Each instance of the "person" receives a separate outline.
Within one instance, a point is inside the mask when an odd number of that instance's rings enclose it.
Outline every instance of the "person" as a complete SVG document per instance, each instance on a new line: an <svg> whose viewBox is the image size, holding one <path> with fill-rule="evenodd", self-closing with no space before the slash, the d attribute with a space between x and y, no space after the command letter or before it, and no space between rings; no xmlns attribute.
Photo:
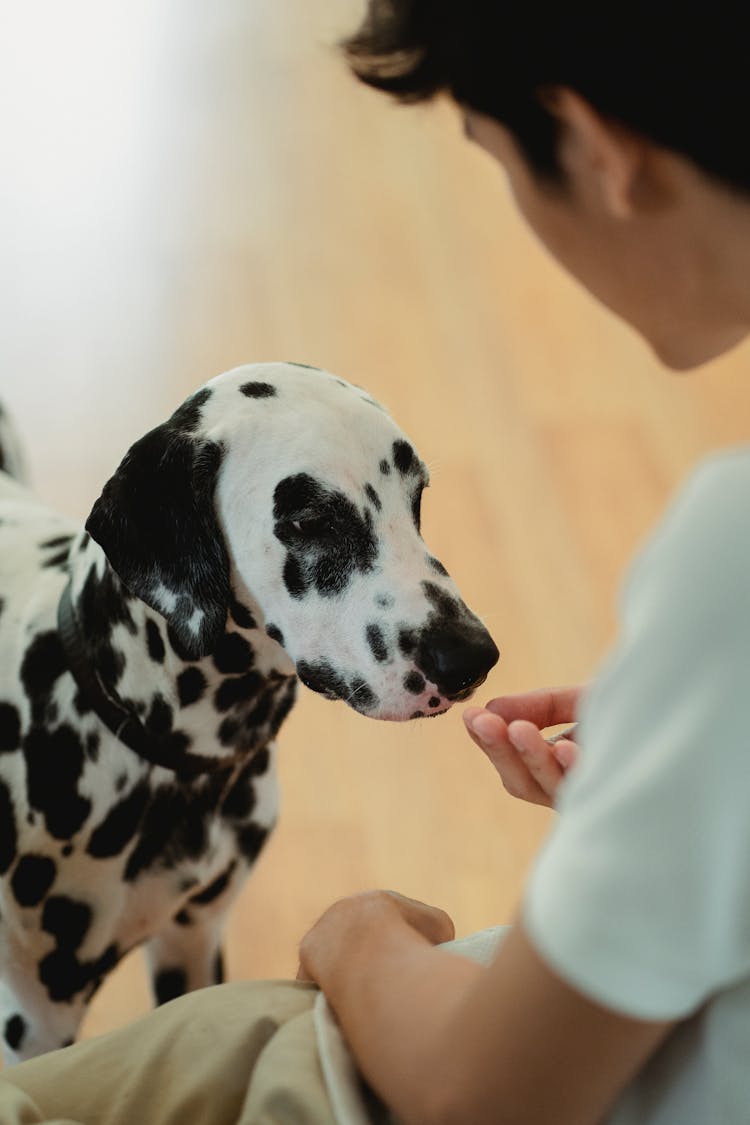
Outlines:
<svg viewBox="0 0 750 1125"><path fill-rule="evenodd" d="M328 999L364 1078L399 1121L477 1125L735 1125L750 1120L750 784L744 699L750 667L750 449L740 448L713 456L694 473L631 568L622 593L619 641L591 685L500 699L466 712L466 726L513 794L558 807L559 815L532 872L517 917L486 968L441 946L454 932L443 911L387 892L368 892L335 903L301 941L300 983L279 987L294 1016L265 1019L267 1026L295 1028L317 985ZM719 0L710 7L638 0L619 7L550 0L521 4L473 0L370 0L364 22L345 47L357 77L407 103L447 94L455 103L469 137L503 168L521 213L548 249L592 294L637 330L669 368L686 372L734 347L750 330L750 158L742 129L750 91L739 7ZM250 986L237 984L190 997L148 1017L136 1035L146 1045L148 1021L185 1020L188 1003L197 1028L220 992L236 1032L211 1025L233 1050L250 1022ZM240 1106L236 1116L175 1115L164 1120L333 1121L331 1107L302 1093L285 1118L281 1095L242 1117L253 1096L238 1086L235 1066L230 1081L216 1077ZM96 1064L96 1042L20 1066L8 1077L15 1095L55 1103L42 1071ZM104 1037L106 1057L130 1069L134 1046ZM286 1083L313 1063L298 1039L286 1065ZM543 728L575 719L576 735L551 745ZM158 1054L162 1076L176 1044ZM122 1119L93 1114L80 1120L102 1123Z"/></svg>

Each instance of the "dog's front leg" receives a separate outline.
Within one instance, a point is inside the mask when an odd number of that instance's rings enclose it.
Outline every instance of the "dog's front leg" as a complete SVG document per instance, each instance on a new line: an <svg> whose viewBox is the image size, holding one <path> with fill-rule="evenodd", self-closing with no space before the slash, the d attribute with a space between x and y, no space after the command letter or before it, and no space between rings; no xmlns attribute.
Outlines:
<svg viewBox="0 0 750 1125"><path fill-rule="evenodd" d="M249 869L243 859L235 858L221 875L203 890L193 895L183 908L146 946L154 996L158 1005L192 990L224 982L224 972L221 942L228 909L240 889Z"/></svg>
<svg viewBox="0 0 750 1125"><path fill-rule="evenodd" d="M213 916L210 921L193 923L188 926L172 922L147 943L147 955L153 994L157 1004L162 1004L187 992L221 982L224 978L221 945L224 917Z"/></svg>

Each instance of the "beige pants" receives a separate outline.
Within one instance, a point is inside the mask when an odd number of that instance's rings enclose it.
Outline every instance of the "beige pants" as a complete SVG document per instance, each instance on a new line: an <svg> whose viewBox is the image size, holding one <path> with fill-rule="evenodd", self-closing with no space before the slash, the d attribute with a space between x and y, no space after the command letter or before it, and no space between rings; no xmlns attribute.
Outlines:
<svg viewBox="0 0 750 1125"><path fill-rule="evenodd" d="M334 1119L321 1071L313 1025L312 1006L317 992L312 986L291 982L245 982L204 989L174 1001L123 1029L15 1066L0 1077L0 1125L257 1125L331 1125ZM381 1116L376 1107L374 1121Z"/></svg>
<svg viewBox="0 0 750 1125"><path fill-rule="evenodd" d="M372 1125L396 1125L386 1108L362 1085L333 1020L322 1040L313 1010L318 993L314 986L285 981L235 983L199 990L170 1003L121 1030L18 1065L0 1075L0 1125L335 1125L339 1122L365 1119ZM500 926L445 944L444 948L488 965L507 930Z"/></svg>

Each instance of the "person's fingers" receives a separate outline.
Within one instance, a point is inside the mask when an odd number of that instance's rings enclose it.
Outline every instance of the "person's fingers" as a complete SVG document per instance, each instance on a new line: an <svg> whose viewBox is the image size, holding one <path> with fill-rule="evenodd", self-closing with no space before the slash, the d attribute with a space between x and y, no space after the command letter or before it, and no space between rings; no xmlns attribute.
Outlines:
<svg viewBox="0 0 750 1125"><path fill-rule="evenodd" d="M446 941L451 941L455 936L455 928L452 918L442 909L413 899L398 892L390 890L385 892L395 900L405 920L433 944L439 944Z"/></svg>
<svg viewBox="0 0 750 1125"><path fill-rule="evenodd" d="M557 741L552 748L553 755L565 771L569 770L575 764L578 759L580 751L579 746L571 740L563 738Z"/></svg>
<svg viewBox="0 0 750 1125"><path fill-rule="evenodd" d="M507 726L501 718L479 708L469 708L464 713L464 720L470 737L489 759L499 775L505 789L511 796L536 804L547 806L551 804L550 795L544 791L531 775L526 765L509 739Z"/></svg>
<svg viewBox="0 0 750 1125"><path fill-rule="evenodd" d="M525 720L515 720L508 728L509 739L518 752L526 768L533 779L549 798L554 798L564 773L560 763L549 744L541 735L536 726Z"/></svg>
<svg viewBox="0 0 750 1125"><path fill-rule="evenodd" d="M563 723L569 723L575 720L578 702L585 688L578 686L539 690L496 698L488 702L486 709L501 717L507 724L519 719L527 719L541 729Z"/></svg>

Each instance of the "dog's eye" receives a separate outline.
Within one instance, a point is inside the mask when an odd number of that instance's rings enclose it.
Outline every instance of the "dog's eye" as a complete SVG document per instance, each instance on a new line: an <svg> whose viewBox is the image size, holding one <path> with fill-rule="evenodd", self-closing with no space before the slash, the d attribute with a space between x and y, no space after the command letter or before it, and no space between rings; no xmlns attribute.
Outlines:
<svg viewBox="0 0 750 1125"><path fill-rule="evenodd" d="M304 517L297 520L289 521L289 527L296 535L302 538L309 539L321 538L327 536L331 531L331 526L330 521L323 517Z"/></svg>

